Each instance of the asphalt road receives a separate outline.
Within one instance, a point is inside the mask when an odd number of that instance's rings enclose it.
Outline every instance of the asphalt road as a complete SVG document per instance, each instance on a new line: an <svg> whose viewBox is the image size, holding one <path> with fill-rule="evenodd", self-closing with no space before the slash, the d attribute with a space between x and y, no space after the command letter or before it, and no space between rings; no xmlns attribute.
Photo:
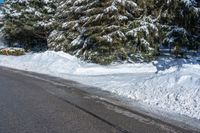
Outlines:
<svg viewBox="0 0 200 133"><path fill-rule="evenodd" d="M18 71L11 70L0 67L0 133L171 133L182 132L189 133L195 131L180 128L138 113L127 111L101 100L96 96L86 92L87 86L83 86L74 82L50 77Z"/></svg>

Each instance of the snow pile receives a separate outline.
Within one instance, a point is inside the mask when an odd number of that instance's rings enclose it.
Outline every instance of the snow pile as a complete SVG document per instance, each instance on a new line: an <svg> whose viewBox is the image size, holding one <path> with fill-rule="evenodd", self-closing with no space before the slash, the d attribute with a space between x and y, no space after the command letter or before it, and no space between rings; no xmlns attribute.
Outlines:
<svg viewBox="0 0 200 133"><path fill-rule="evenodd" d="M177 113L185 115L193 118L200 119L200 66L198 60L200 59L192 59L188 60L182 59L174 59L170 58L166 59L159 59L153 63L145 64L114 64L107 66L103 66L95 64L83 62L75 57L65 53L61 52L57 52L47 51L48 52L33 54L29 54L22 56L18 57L6 56L0 56L0 65L19 69L43 73L61 77L68 79L74 80L84 84L90 85L101 88L104 90L124 96L135 100L156 109L160 109L172 113Z"/></svg>
<svg viewBox="0 0 200 133"><path fill-rule="evenodd" d="M102 75L115 74L138 73L151 72L153 73L156 72L156 67L155 69L153 65L144 63L142 64L125 64L117 65L103 66L91 63L87 63L79 60L79 59L74 56L72 56L63 52L59 52L47 51L48 52L41 53L29 54L22 56L18 57L6 56L0 56L0 65L5 65L9 67L23 69L23 70L27 70L49 74L53 73L54 74L65 74L70 75L95 76Z"/></svg>

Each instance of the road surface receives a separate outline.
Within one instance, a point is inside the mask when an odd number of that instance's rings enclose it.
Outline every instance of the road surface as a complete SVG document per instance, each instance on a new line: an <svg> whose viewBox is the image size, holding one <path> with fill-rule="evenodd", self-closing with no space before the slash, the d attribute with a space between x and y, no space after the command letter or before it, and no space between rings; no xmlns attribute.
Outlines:
<svg viewBox="0 0 200 133"><path fill-rule="evenodd" d="M96 96L85 91L86 87L71 81L63 80L51 77L23 72L0 67L0 133L170 133L183 132L188 133L193 131L174 126L147 116L136 113L123 110L116 106L102 101Z"/></svg>

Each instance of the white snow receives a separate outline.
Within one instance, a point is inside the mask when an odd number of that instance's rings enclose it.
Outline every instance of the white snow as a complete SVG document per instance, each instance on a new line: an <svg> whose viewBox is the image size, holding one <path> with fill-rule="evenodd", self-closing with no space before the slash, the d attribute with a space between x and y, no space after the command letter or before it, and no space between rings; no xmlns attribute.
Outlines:
<svg viewBox="0 0 200 133"><path fill-rule="evenodd" d="M196 4L197 3L196 0L181 0L188 6L192 6Z"/></svg>
<svg viewBox="0 0 200 133"><path fill-rule="evenodd" d="M181 114L193 118L200 120L200 66L198 60L194 58L186 60L185 59L161 58L156 61L152 63L120 64L114 64L107 66L103 66L95 64L85 62L81 61L75 57L70 55L63 52L58 52L48 51L43 53L36 53L32 54L30 53L26 55L18 57L10 56L4 56L0 55L0 65L3 66L25 70L37 72L51 75L73 80L85 84L101 88L102 89L122 96L127 97L151 107L156 109L160 109L164 111L177 114Z"/></svg>

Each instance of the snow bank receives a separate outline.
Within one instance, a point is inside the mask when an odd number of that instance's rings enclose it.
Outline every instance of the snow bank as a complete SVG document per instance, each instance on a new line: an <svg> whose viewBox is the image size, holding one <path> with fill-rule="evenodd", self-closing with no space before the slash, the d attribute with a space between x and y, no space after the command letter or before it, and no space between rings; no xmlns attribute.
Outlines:
<svg viewBox="0 0 200 133"><path fill-rule="evenodd" d="M137 101L145 104L154 108L161 109L168 112L182 114L190 117L195 118L200 120L200 66L197 59L186 60L182 59L174 59L170 58L160 59L152 63L146 64L114 64L107 66L103 66L95 64L85 62L81 61L75 57L65 53L61 52L57 52L47 51L48 52L33 54L29 54L22 56L18 57L6 56L0 56L0 65L3 66L25 70L37 72L47 74L77 81L81 83L94 86L113 93L133 99Z"/></svg>

